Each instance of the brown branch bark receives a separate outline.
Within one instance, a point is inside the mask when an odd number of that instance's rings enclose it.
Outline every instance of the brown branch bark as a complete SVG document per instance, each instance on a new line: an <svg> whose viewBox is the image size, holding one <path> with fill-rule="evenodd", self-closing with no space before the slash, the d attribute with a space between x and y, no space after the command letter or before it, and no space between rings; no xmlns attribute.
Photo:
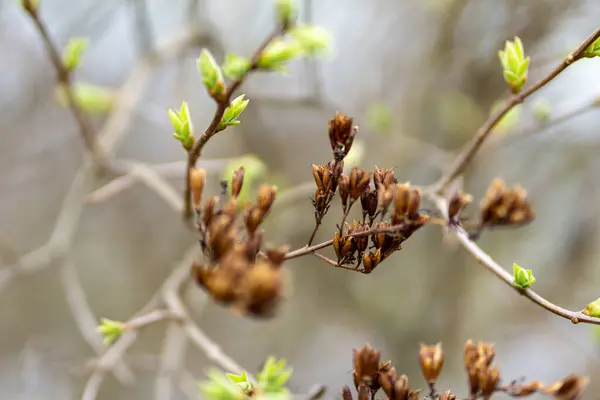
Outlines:
<svg viewBox="0 0 600 400"><path fill-rule="evenodd" d="M574 62L582 58L584 52L596 39L600 38L600 28L597 29L585 40L554 69L546 76L528 88L519 93L512 96L507 100L503 106L491 115L485 123L481 126L472 139L458 156L448 170L433 186L436 193L442 193L447 186L456 178L463 173L494 128L507 113L522 102L554 79Z"/></svg>

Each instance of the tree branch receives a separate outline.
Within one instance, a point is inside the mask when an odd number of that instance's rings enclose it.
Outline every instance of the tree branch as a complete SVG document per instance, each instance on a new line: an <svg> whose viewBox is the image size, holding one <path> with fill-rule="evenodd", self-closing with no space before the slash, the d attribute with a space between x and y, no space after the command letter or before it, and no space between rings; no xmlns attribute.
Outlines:
<svg viewBox="0 0 600 400"><path fill-rule="evenodd" d="M189 175L191 168L195 167L197 161L201 154L202 149L211 138L216 134L217 127L230 103L232 97L235 92L243 83L249 73L258 69L258 64L260 55L271 42L278 37L283 34L285 30L285 26L278 26L275 31L268 36L260 45L252 57L250 67L242 77L232 82L228 88L224 96L222 101L217 101L217 106L212 121L195 143L188 153L188 157L186 177L186 186L184 195L185 203L184 217L187 221L192 215L191 200L191 189L189 185Z"/></svg>
<svg viewBox="0 0 600 400"><path fill-rule="evenodd" d="M24 8L32 20L43 41L48 55L56 72L59 85L63 88L66 96L68 105L79 127L80 134L88 151L91 155L94 162L98 165L102 165L105 159L104 153L97 143L93 126L85 114L76 104L71 84L71 71L64 66L61 56L36 8L31 3L29 0L24 0Z"/></svg>
<svg viewBox="0 0 600 400"><path fill-rule="evenodd" d="M545 77L527 89L510 97L501 108L492 114L476 133L472 139L458 156L448 170L433 186L436 193L441 194L448 185L456 178L463 173L494 128L507 113L516 106L543 87L555 78L574 62L582 58L584 52L596 39L600 38L600 29L597 29L584 41L552 71Z"/></svg>
<svg viewBox="0 0 600 400"><path fill-rule="evenodd" d="M600 318L596 318L588 316L578 311L570 311L552 303L529 288L524 290L517 288L514 284L514 280L513 276L497 263L473 241L469 239L469 235L461 227L451 229L454 233L461 244L467 251L473 255L476 260L494 274L500 279L523 296L552 313L569 320L574 324L583 323L595 324L600 325ZM431 198L442 213L447 214L448 205L445 199L437 195L431 195Z"/></svg>

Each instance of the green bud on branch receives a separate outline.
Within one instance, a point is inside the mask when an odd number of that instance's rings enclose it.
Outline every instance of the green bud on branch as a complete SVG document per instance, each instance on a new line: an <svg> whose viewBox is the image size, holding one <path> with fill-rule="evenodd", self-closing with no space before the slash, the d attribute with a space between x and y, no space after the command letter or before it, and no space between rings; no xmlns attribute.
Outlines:
<svg viewBox="0 0 600 400"><path fill-rule="evenodd" d="M528 68L530 61L530 57L525 57L524 48L521 39L515 36L514 41L506 41L504 50L498 52L505 80L511 88L514 93L518 93L521 89L527 80Z"/></svg>
<svg viewBox="0 0 600 400"><path fill-rule="evenodd" d="M245 95L243 94L232 100L230 104L225 111L222 118L217 127L216 131L218 132L223 130L229 126L239 125L241 122L237 120L237 119L247 106L250 100L244 100Z"/></svg>
<svg viewBox="0 0 600 400"><path fill-rule="evenodd" d="M223 74L232 80L236 80L242 78L249 70L251 66L251 61L247 59L232 53L227 53L225 56L225 60L222 67Z"/></svg>
<svg viewBox="0 0 600 400"><path fill-rule="evenodd" d="M522 289L526 289L530 287L536 280L532 273L531 269L524 269L519 266L515 263L513 265L513 273L514 283L517 288Z"/></svg>
<svg viewBox="0 0 600 400"><path fill-rule="evenodd" d="M287 368L285 359L277 360L273 357L269 357L266 362L261 372L257 376L259 387L266 392L271 393L289 393L285 385L291 377L293 372L292 368Z"/></svg>
<svg viewBox="0 0 600 400"><path fill-rule="evenodd" d="M167 111L175 132L173 135L182 145L188 152L193 147L195 140L193 133L193 127L189 110L188 103L184 101L179 111L171 109Z"/></svg>
<svg viewBox="0 0 600 400"><path fill-rule="evenodd" d="M286 27L292 24L296 21L298 14L298 8L295 0L276 0L276 13L279 24L280 23Z"/></svg>
<svg viewBox="0 0 600 400"><path fill-rule="evenodd" d="M283 71L286 65L291 61L302 55L303 50L298 42L294 40L287 40L284 38L277 38L270 43L259 56L258 63L259 68L270 70Z"/></svg>
<svg viewBox="0 0 600 400"><path fill-rule="evenodd" d="M202 49L200 56L197 60L197 66L201 75L202 81L208 92L215 100L220 101L225 93L225 83L221 69L208 49Z"/></svg>
<svg viewBox="0 0 600 400"><path fill-rule="evenodd" d="M104 343L108 345L115 341L116 339L124 333L125 329L125 324L121 322L103 318L101 321L101 325L98 326L97 331L104 336Z"/></svg>
<svg viewBox="0 0 600 400"><path fill-rule="evenodd" d="M82 56L85 51L89 45L89 38L72 38L68 42L63 54L62 58L64 67L68 70L73 70L77 68L81 63Z"/></svg>
<svg viewBox="0 0 600 400"><path fill-rule="evenodd" d="M595 41L584 51L583 56L583 57L590 58L600 56L600 38Z"/></svg>
<svg viewBox="0 0 600 400"><path fill-rule="evenodd" d="M586 308L581 312L584 314L593 317L600 317L600 298L593 302L589 303Z"/></svg>
<svg viewBox="0 0 600 400"><path fill-rule="evenodd" d="M117 99L117 93L114 89L84 82L78 82L69 86L76 106L86 113L103 115L109 113L112 109ZM54 95L57 102L63 107L69 107L69 99L67 93L68 88L63 85L56 86Z"/></svg>
<svg viewBox="0 0 600 400"><path fill-rule="evenodd" d="M289 31L289 34L292 39L297 42L302 51L302 55L308 57L314 57L329 50L331 47L332 38L330 32L321 27L310 25L301 25L293 28Z"/></svg>

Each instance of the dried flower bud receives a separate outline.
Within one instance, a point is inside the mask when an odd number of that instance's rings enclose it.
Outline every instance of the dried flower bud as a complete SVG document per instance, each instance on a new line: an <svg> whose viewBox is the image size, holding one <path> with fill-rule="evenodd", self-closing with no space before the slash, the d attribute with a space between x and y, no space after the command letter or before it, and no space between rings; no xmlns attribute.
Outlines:
<svg viewBox="0 0 600 400"><path fill-rule="evenodd" d="M419 355L419 361L423 375L427 382L431 384L435 383L443 366L444 356L441 343L439 343L434 346L428 346L421 343Z"/></svg>
<svg viewBox="0 0 600 400"><path fill-rule="evenodd" d="M216 196L209 199L205 202L205 204L202 216L203 222L206 227L210 226L211 223L213 218L216 213L216 209L219 202L219 197Z"/></svg>
<svg viewBox="0 0 600 400"><path fill-rule="evenodd" d="M331 121L330 119L328 126L329 130L329 136L331 147L333 151L335 160L340 161L348 154L351 148L353 141L358 129L356 126L353 126L353 119L338 112L337 111L334 117Z"/></svg>
<svg viewBox="0 0 600 400"><path fill-rule="evenodd" d="M367 386L372 390L378 390L379 386L378 379L380 363L380 352L374 349L368 344L361 349L353 349L353 364L354 368L353 375L354 384L357 389L363 384Z"/></svg>
<svg viewBox="0 0 600 400"><path fill-rule="evenodd" d="M234 224L234 222L231 218L224 214L219 214L213 218L212 222L209 228L208 237L208 245L211 251L211 255L214 260L218 260L231 248L237 237L237 233Z"/></svg>
<svg viewBox="0 0 600 400"><path fill-rule="evenodd" d="M263 221L265 215L259 207L255 206L248 206L244 213L244 220L247 232L253 234L257 229Z"/></svg>
<svg viewBox="0 0 600 400"><path fill-rule="evenodd" d="M267 250L266 255L269 260L274 266L278 266L282 265L285 260L285 257L287 252L289 248L288 246L280 246L279 248L275 249L271 249Z"/></svg>
<svg viewBox="0 0 600 400"><path fill-rule="evenodd" d="M366 171L363 171L356 167L351 170L349 185L349 196L352 201L357 200L366 189L368 187L370 180L370 173Z"/></svg>
<svg viewBox="0 0 600 400"><path fill-rule="evenodd" d="M422 192L420 188L415 188L410 190L408 198L407 209L407 216L411 219L415 219L418 215L422 197Z"/></svg>
<svg viewBox="0 0 600 400"><path fill-rule="evenodd" d="M379 249L377 249L377 250L366 253L363 254L363 265L364 267L363 272L368 274L372 272L377 266L381 261L381 253Z"/></svg>
<svg viewBox="0 0 600 400"><path fill-rule="evenodd" d="M264 212L262 213L266 215L269 211L272 205L275 200L277 192L277 186L271 186L263 184L260 187L258 191L258 207Z"/></svg>
<svg viewBox="0 0 600 400"><path fill-rule="evenodd" d="M456 222L461 213L467 205L471 203L473 199L471 195L463 193L464 192L459 191L452 196L449 202L448 209L448 217L450 221Z"/></svg>
<svg viewBox="0 0 600 400"><path fill-rule="evenodd" d="M260 317L269 317L273 315L283 295L283 281L280 269L274 268L269 262L263 261L258 261L247 274L240 289L240 293L239 302L237 308L253 316Z"/></svg>
<svg viewBox="0 0 600 400"><path fill-rule="evenodd" d="M263 231L256 231L251 235L250 235L247 241L235 244L242 247L241 250L245 255L249 263L255 262L257 256L260 250L262 242L263 235Z"/></svg>
<svg viewBox="0 0 600 400"><path fill-rule="evenodd" d="M522 225L530 222L535 218L535 214L528 200L526 191L518 185L508 189L500 178L495 178L492 182L480 204L480 218L482 226L507 225Z"/></svg>
<svg viewBox="0 0 600 400"><path fill-rule="evenodd" d="M526 384L511 386L508 393L511 397L526 397L536 393L541 390L544 386L540 381L534 381Z"/></svg>
<svg viewBox="0 0 600 400"><path fill-rule="evenodd" d="M545 392L552 395L555 399L560 400L573 400L577 398L585 389L589 382L589 377L579 377L571 375L560 381L554 383L548 386L544 390Z"/></svg>
<svg viewBox="0 0 600 400"><path fill-rule="evenodd" d="M323 192L324 192L326 188L324 183L323 180L323 176L325 172L325 167L321 165L318 165L312 164L312 169L313 175L318 191Z"/></svg>
<svg viewBox="0 0 600 400"><path fill-rule="evenodd" d="M344 211L345 211L348 203L349 189L349 176L343 174L340 176L339 183L339 193Z"/></svg>
<svg viewBox="0 0 600 400"><path fill-rule="evenodd" d="M368 387L365 385L360 385L358 388L358 400L371 400L371 396L372 390Z"/></svg>
<svg viewBox="0 0 600 400"><path fill-rule="evenodd" d="M238 211L238 202L236 198L232 197L231 197L224 203L221 209L221 213L227 216L231 219L233 220L237 217Z"/></svg>
<svg viewBox="0 0 600 400"><path fill-rule="evenodd" d="M456 395L450 392L451 391L448 391L441 393L439 397L439 400L456 400Z"/></svg>
<svg viewBox="0 0 600 400"><path fill-rule="evenodd" d="M479 374L479 387L482 395L484 399L488 399L496 390L500 379L500 372L498 366L490 369L480 369Z"/></svg>
<svg viewBox="0 0 600 400"><path fill-rule="evenodd" d="M382 186L386 188L386 189L394 185L398 182L394 174L394 170L390 169L376 168L374 173L373 180L376 187Z"/></svg>
<svg viewBox="0 0 600 400"><path fill-rule="evenodd" d="M345 400L353 400L352 394L350 388L346 385L345 384L342 390L342 399Z"/></svg>
<svg viewBox="0 0 600 400"><path fill-rule="evenodd" d="M355 240L353 237L345 235L340 235L339 231L336 231L334 235L333 242L333 246L339 261L344 262L349 260L357 250Z"/></svg>
<svg viewBox="0 0 600 400"><path fill-rule="evenodd" d="M402 375L395 383L394 388L394 393L389 397L395 399L414 400L418 400L418 393L410 388L408 378L406 375Z"/></svg>
<svg viewBox="0 0 600 400"><path fill-rule="evenodd" d="M370 219L374 219L377 212L378 204L378 196L376 190L365 189L362 193L360 197L362 210L364 216L368 215Z"/></svg>
<svg viewBox="0 0 600 400"><path fill-rule="evenodd" d="M192 195L192 203L195 208L200 208L201 197L205 184L205 173L204 169L196 169L195 167L191 167L189 173L189 184Z"/></svg>
<svg viewBox="0 0 600 400"><path fill-rule="evenodd" d="M355 244L357 249L360 253L364 252L368 246L368 236L365 235L361 236L353 236ZM349 226L348 231L348 235L351 235L361 233L367 230L368 226L363 224L358 221L353 221L353 223Z"/></svg>
<svg viewBox="0 0 600 400"><path fill-rule="evenodd" d="M245 169L244 167L240 167L239 169L235 170L234 171L232 175L232 183L231 187L232 193L232 197L237 198L239 195L242 189L244 179Z"/></svg>
<svg viewBox="0 0 600 400"><path fill-rule="evenodd" d="M404 218L407 212L409 200L410 185L406 184L399 184L395 186L394 203L394 209L392 215L392 224L396 225L401 222Z"/></svg>
<svg viewBox="0 0 600 400"><path fill-rule="evenodd" d="M394 199L394 195L395 191L394 186L386 187L380 183L377 187L378 204L382 212L383 213L387 212L388 209Z"/></svg>
<svg viewBox="0 0 600 400"><path fill-rule="evenodd" d="M378 232L373 235L373 241L375 248L380 249L384 246L387 233L382 232ZM377 224L377 229L380 230L384 230L390 227L390 223L386 221L382 221Z"/></svg>

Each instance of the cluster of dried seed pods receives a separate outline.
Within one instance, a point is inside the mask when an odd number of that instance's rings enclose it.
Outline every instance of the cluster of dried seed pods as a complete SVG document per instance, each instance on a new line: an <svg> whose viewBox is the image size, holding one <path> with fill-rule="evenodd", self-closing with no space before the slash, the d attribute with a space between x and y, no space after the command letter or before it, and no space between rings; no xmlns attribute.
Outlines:
<svg viewBox="0 0 600 400"><path fill-rule="evenodd" d="M258 198L256 204L247 203L240 208L238 197L243 185L244 169L240 168L233 173L231 188L231 194L221 206L219 197L209 198L201 207L201 193L204 186L204 179L198 179L203 173L193 172L189 176L197 181L191 181L194 208L197 216L197 228L201 235L201 245L208 263L193 263L192 274L196 282L208 292L219 303L228 305L240 313L257 317L268 317L273 315L283 296L283 283L281 267L285 254L285 249L269 250L265 254L261 252L263 233L259 228L268 214L276 196L276 188L264 185L258 189ZM238 222L242 214L243 224Z"/></svg>

